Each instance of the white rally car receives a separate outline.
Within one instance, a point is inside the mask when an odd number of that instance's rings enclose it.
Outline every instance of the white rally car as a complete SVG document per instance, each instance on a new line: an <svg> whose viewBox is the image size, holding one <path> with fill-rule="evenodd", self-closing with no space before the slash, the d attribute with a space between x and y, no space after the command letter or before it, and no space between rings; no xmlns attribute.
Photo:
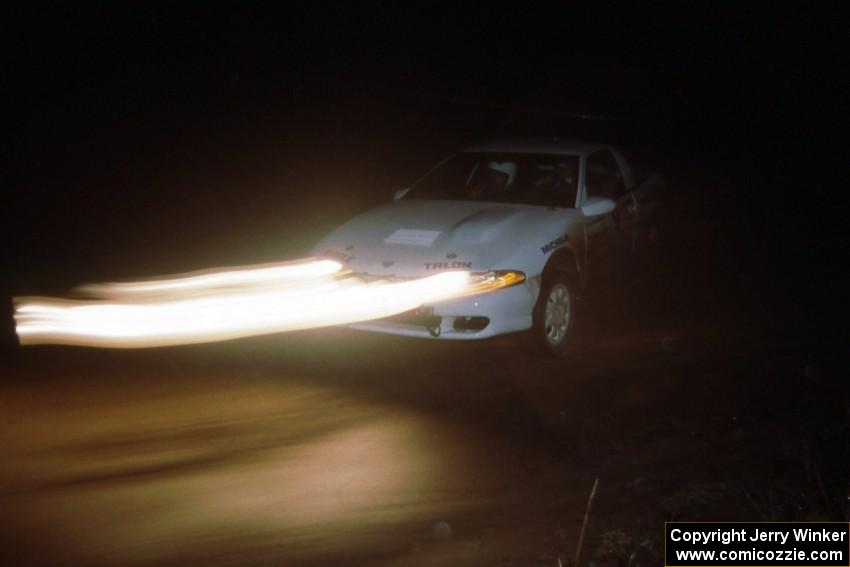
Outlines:
<svg viewBox="0 0 850 567"><path fill-rule="evenodd" d="M495 142L468 148L439 163L413 186L397 193L394 201L353 218L322 239L313 250L313 255L336 258L354 272L367 277L398 279L428 276L440 271L465 270L500 280L507 286L494 292L445 301L394 317L354 324L355 328L399 335L445 339L476 339L531 329L532 336L549 354L564 354L571 338L579 295L588 285L623 274L639 262L658 229L658 198L664 181L657 175L640 174L616 147L579 141L521 139Z"/></svg>

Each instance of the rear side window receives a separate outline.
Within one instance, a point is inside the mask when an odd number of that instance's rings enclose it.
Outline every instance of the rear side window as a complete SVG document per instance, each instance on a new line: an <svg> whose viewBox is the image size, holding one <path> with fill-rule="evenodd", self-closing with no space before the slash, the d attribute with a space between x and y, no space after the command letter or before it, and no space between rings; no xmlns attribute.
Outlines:
<svg viewBox="0 0 850 567"><path fill-rule="evenodd" d="M588 159L586 183L588 197L604 197L617 201L627 190L619 167L612 153L606 149L593 153Z"/></svg>

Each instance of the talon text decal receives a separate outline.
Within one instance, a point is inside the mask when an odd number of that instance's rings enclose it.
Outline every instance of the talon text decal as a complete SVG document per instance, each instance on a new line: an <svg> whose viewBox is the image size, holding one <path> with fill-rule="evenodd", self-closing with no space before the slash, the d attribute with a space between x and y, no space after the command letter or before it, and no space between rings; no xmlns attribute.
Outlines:
<svg viewBox="0 0 850 567"><path fill-rule="evenodd" d="M449 269L467 269L472 267L472 261L454 261L452 262L427 262L424 264L426 270Z"/></svg>

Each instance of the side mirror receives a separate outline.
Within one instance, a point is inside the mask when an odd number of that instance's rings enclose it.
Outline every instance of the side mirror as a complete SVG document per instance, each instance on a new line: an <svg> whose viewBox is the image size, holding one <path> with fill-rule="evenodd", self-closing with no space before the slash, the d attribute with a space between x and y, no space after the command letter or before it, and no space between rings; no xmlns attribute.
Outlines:
<svg viewBox="0 0 850 567"><path fill-rule="evenodd" d="M588 197L581 209L582 213L586 216L590 217L603 215L612 212L616 207L616 203L611 199L603 197Z"/></svg>
<svg viewBox="0 0 850 567"><path fill-rule="evenodd" d="M410 189L409 187L407 188L403 188L398 190L394 192L393 199L395 201L402 199L407 193Z"/></svg>

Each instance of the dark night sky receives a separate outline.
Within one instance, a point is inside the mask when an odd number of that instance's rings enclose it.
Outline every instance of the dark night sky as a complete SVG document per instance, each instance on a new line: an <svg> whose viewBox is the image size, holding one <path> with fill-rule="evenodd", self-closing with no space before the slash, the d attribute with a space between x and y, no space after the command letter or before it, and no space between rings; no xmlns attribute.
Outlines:
<svg viewBox="0 0 850 567"><path fill-rule="evenodd" d="M29 9L22 23L23 41L19 52L28 123L46 113L52 118L77 119L102 112L157 112L165 107L183 111L213 103L217 99L279 98L296 86L319 87L334 83L333 92L346 97L335 85L393 88L574 111L596 112L636 119L670 117L704 128L713 123L729 128L733 121L747 129L796 127L817 117L841 81L848 28L846 9L791 12L737 7L722 9L710 4L675 13L665 8L594 11L568 6L549 11L488 4L462 10L451 4L425 10L388 4L363 7L288 8L277 13L248 8L170 8L142 5Z"/></svg>
<svg viewBox="0 0 850 567"><path fill-rule="evenodd" d="M337 216L307 213L327 209L329 196L342 217L416 177L434 158L491 133L544 129L566 134L604 131L698 164L720 178L735 179L740 208L762 232L739 237L789 240L772 258L799 257L817 248L817 266L827 269L847 241L840 222L829 222L844 200L828 181L838 157L838 134L846 92L847 4L777 10L772 3L757 8L709 3L680 10L649 6L597 9L562 4L556 9L486 3L460 8L452 2L417 8L386 3L350 6L291 6L275 11L249 7L171 6L142 3L103 3L61 7L28 5L18 13L11 70L13 131L10 220L12 294L27 286L52 290L80 279L202 267L205 262L270 260L273 253L253 245L264 231L280 230L273 219L275 210L296 209L311 227L331 226ZM615 117L613 122L566 121L557 115L470 104L458 100ZM203 246L225 249L222 231L245 242L218 256L198 250ZM119 249L146 262L133 270L115 261ZM299 234L296 220L286 225L287 234ZM303 230L304 245L315 234Z"/></svg>

